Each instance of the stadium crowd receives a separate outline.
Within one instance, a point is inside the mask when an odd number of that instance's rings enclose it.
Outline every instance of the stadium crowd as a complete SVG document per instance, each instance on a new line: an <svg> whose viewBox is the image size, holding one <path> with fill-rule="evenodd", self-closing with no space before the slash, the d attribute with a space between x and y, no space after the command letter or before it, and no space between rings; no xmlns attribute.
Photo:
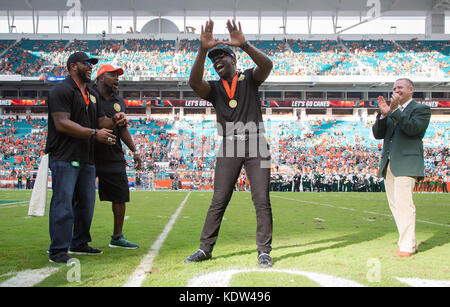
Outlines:
<svg viewBox="0 0 450 307"><path fill-rule="evenodd" d="M274 63L273 75L288 76L308 76L322 75L329 76L352 75L369 75L392 76L407 74L418 76L429 76L450 77L450 48L447 41L422 41L414 40L404 41L372 40L344 41L340 39L311 41L305 40L273 40L265 41L252 41L252 43L268 55ZM38 77L65 76L65 62L69 54L75 50L81 50L99 58L101 63L111 63L117 66L124 67L125 73L121 78L130 80L134 77L188 77L199 45L199 40L162 40L146 39L75 41L49 40L35 40L23 39L18 42L0 41L0 50L5 52L0 58L0 74L18 74ZM252 65L251 59L240 50L236 50L238 57L238 68L245 69ZM209 79L214 77L214 69L208 61L205 65L205 77Z"/></svg>
<svg viewBox="0 0 450 307"><path fill-rule="evenodd" d="M272 157L272 173L271 190L278 191L384 191L383 182L376 177L381 151L381 144L369 138L371 122L345 122L333 120L310 120L301 122L268 121L267 128L268 141L271 145ZM175 176L181 183L184 179L192 181L195 188L212 187L212 174L215 164L215 155L221 142L216 132L216 123L212 120L184 120L141 118L129 121L129 128L139 149L143 153L144 171L134 177L158 179L166 179ZM47 120L28 117L20 120L17 116L0 119L0 178L14 180L14 187L31 188L31 183L20 185L18 178L32 178L38 167L39 159L44 153ZM441 129L428 133L424 139L425 149L425 168L426 178L417 184L416 191L443 191L443 182L450 182L450 158L448 145L443 147L450 132L450 125L444 124ZM236 185L236 189L245 190L249 188L244 173ZM126 148L126 154L129 172L133 170L133 160ZM145 172L153 174L143 176ZM147 183L148 188L154 183Z"/></svg>
<svg viewBox="0 0 450 307"><path fill-rule="evenodd" d="M272 148L273 190L316 190L321 191L382 190L382 185L375 176L380 156L381 144L370 140L370 122L356 123L337 123L332 120L311 120L303 123L272 122L267 127L268 140ZM273 75L289 76L344 75L373 75L392 76L410 74L417 76L435 74L446 77L450 77L450 46L447 41L419 41L414 39L406 41L370 40L345 41L338 38L337 40L277 40L251 41L254 45L268 55L274 62ZM100 64L108 62L125 69L122 78L129 79L136 77L188 77L199 46L199 40L165 40L143 39L113 40L37 40L23 39L19 41L6 40L0 41L0 75L17 74L44 78L50 76L64 76L66 72L66 59L72 52L81 50L100 58ZM213 172L215 164L215 157L220 141L216 134L216 121L167 120L146 118L130 121L130 129L140 150L144 154L145 170L156 173L158 178L169 177L169 170L184 171ZM46 137L46 119L9 117L0 119L0 175L2 179L22 176L37 168L39 159L42 155ZM417 188L423 190L437 190L438 182L449 182L449 158L448 145L449 124L443 128L427 134L424 140L425 150L425 170L427 177ZM242 50L236 50L239 68L246 69L254 63ZM208 60L205 64L205 77L209 79L216 75L212 66ZM245 174L237 187L245 190ZM133 167L129 153L127 153L129 170Z"/></svg>

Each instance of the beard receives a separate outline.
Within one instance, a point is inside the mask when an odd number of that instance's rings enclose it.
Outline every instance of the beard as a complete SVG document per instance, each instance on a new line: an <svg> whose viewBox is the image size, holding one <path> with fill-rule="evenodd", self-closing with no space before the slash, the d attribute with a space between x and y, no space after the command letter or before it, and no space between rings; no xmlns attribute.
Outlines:
<svg viewBox="0 0 450 307"><path fill-rule="evenodd" d="M91 81L90 77L87 76L87 72L85 71L83 72L79 70L77 72L79 79L83 81L85 83L90 83Z"/></svg>

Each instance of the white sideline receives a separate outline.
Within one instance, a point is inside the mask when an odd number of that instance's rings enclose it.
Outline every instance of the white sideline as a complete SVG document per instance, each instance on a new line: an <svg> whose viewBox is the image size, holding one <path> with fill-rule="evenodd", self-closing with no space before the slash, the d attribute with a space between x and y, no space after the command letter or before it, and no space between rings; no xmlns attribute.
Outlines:
<svg viewBox="0 0 450 307"><path fill-rule="evenodd" d="M147 276L147 272L149 272L152 268L153 261L172 228L176 220L181 212L191 193L190 191L176 211L172 216L170 220L166 225L163 231L156 240L151 247L148 253L144 257L139 265L130 277L123 287L140 287Z"/></svg>
<svg viewBox="0 0 450 307"><path fill-rule="evenodd" d="M44 267L44 268L32 270L27 270L20 272L15 276L1 283L0 282L0 287L32 287L45 279L52 274L60 269L57 267ZM5 274L1 276L6 276L6 274Z"/></svg>
<svg viewBox="0 0 450 307"><path fill-rule="evenodd" d="M279 198L292 201L305 203L309 204L318 205L339 209L351 211L364 213L382 216L393 218L393 216L389 214L386 214L375 212L350 208L342 207L329 204L316 202L312 201L308 201L290 198L275 195L271 195L271 197ZM446 224L442 224L428 221L417 219L416 218L416 222L430 224L439 226L450 227L450 225Z"/></svg>
<svg viewBox="0 0 450 307"><path fill-rule="evenodd" d="M0 204L0 209L14 208L19 207L28 206L28 201L20 201L18 202L9 203L1 205Z"/></svg>
<svg viewBox="0 0 450 307"><path fill-rule="evenodd" d="M413 287L450 287L450 281L442 280L431 280L415 278L406 278L394 277L398 280L403 283L405 283Z"/></svg>
<svg viewBox="0 0 450 307"><path fill-rule="evenodd" d="M329 275L319 273L302 271L297 270L277 269L270 268L268 269L233 269L208 273L194 278L189 281L187 287L229 287L230 282L233 275L241 273L254 272L274 272L304 276L315 282L322 287L364 287L364 286L356 282L342 278L336 277Z"/></svg>

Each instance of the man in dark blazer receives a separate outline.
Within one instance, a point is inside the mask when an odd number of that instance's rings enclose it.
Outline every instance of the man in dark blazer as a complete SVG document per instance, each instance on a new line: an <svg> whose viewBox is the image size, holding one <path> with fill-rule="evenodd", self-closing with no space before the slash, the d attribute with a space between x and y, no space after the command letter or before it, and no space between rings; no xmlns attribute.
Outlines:
<svg viewBox="0 0 450 307"><path fill-rule="evenodd" d="M383 139L383 150L378 177L384 177L387 198L399 232L399 249L395 255L399 257L407 257L417 253L415 231L415 206L413 200L413 192L416 179L424 176L423 138L430 121L431 113L430 108L413 100L414 85L411 80L404 78L396 80L389 105L383 97L378 98L379 113L375 123L372 128L373 134L376 139Z"/></svg>

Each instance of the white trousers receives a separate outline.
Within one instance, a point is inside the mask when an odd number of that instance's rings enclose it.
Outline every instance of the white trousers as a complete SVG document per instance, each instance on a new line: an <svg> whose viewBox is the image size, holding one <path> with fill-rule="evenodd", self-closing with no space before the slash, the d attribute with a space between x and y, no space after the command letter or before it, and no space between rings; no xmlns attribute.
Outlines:
<svg viewBox="0 0 450 307"><path fill-rule="evenodd" d="M385 184L386 193L390 209L394 217L399 234L399 239L398 243L400 252L416 252L416 237L415 233L416 215L416 209L413 200L413 191L415 186L416 178L414 177L400 176L397 177L392 174L390 167L390 163L389 161L387 168Z"/></svg>

